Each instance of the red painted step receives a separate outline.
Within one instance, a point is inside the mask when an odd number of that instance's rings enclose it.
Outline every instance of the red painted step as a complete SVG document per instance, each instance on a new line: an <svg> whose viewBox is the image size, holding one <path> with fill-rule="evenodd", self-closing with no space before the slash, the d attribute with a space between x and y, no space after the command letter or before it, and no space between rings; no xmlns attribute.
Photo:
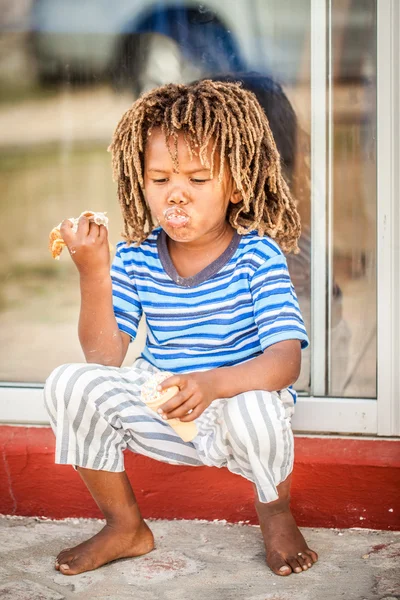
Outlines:
<svg viewBox="0 0 400 600"><path fill-rule="evenodd" d="M400 479L400 440L365 439L295 436L295 463L292 493L292 509L299 525L314 527L335 527L342 528L357 527L400 531L399 483ZM0 445L2 456L0 463L0 513L54 518L77 517L102 517L77 473L71 467L54 464L54 435L49 427L28 427L0 426ZM170 519L225 519L230 522L246 521L256 523L251 483L227 470L210 467L186 467L169 465L126 452L126 469L135 491L143 516Z"/></svg>

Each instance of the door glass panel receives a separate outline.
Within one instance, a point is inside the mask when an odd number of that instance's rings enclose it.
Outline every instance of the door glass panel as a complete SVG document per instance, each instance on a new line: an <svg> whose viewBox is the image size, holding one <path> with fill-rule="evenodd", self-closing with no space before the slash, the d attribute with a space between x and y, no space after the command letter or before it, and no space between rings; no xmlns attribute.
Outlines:
<svg viewBox="0 0 400 600"><path fill-rule="evenodd" d="M376 298L376 47L376 0L333 0L331 17L332 31L332 182L331 229L331 268L329 352L330 363L328 382L328 394L334 396L376 398L376 341L377 337Z"/></svg>
<svg viewBox="0 0 400 600"><path fill-rule="evenodd" d="M0 256L0 381L42 382L56 365L83 360L77 336L79 297L77 273L66 252L58 263L52 260L47 248L48 232L64 218L78 215L85 210L107 211L110 221L110 239L114 245L120 238L122 224L107 149L116 123L138 94L162 83L191 81L203 77L239 79L257 95L268 116L282 157L284 173L298 202L303 231L299 254L287 259L308 332L312 337L311 324L310 128L311 118L310 83L310 44L311 0L209 0L205 3L125 0L111 4L108 0L41 0L18 2L4 0L0 20L0 213L2 228ZM330 244L318 251L329 258L328 362L326 367L327 393L333 395L374 397L376 393L376 339L375 140L375 39L376 21L374 0L332 0L332 194L329 214ZM297 390L306 394L313 392L309 350L305 350ZM146 331L143 326L136 342L130 346L127 365L140 353Z"/></svg>
<svg viewBox="0 0 400 600"><path fill-rule="evenodd" d="M209 0L203 3L126 0L114 3L104 0L41 0L18 2L2 2L0 78L2 93L0 104L0 215L2 226L2 240L0 246L0 381L42 382L55 366L66 362L83 360L77 336L79 305L78 277L67 253L63 253L59 262L53 261L47 249L48 232L63 219L89 209L109 212L111 242L115 245L122 227L107 148L118 120L139 93L168 82L187 82L202 77L232 76L235 80L247 73L245 85L252 86L268 114L284 163L285 172L298 198L306 232L302 259L290 265L307 323L309 319L310 278L309 249L309 182L310 62L310 0ZM299 388L308 391L310 376L306 353ZM143 327L139 338L129 350L128 363L141 351L144 331Z"/></svg>

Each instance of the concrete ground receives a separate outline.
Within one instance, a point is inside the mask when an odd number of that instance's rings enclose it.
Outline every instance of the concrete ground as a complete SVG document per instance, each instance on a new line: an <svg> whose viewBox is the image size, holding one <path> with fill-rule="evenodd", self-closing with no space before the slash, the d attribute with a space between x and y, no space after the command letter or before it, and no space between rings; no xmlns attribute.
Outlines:
<svg viewBox="0 0 400 600"><path fill-rule="evenodd" d="M88 573L67 577L54 570L54 558L61 549L81 542L98 531L102 525L102 521L78 519L55 521L30 518L0 516L0 599L5 600L53 600L74 599L121 600L125 599L146 600L328 600L394 600L400 598L400 532L387 532L367 530L302 529L310 546L319 553L320 560L310 571L284 578L275 575L265 566L262 542L259 527L221 522L148 520L156 539L156 549L144 557L120 560Z"/></svg>

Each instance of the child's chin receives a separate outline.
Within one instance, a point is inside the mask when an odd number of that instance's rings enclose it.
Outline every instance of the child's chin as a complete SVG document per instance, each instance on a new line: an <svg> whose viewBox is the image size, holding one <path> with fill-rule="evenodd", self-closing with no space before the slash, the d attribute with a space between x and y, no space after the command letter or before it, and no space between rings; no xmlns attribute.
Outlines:
<svg viewBox="0 0 400 600"><path fill-rule="evenodd" d="M172 239L176 241L190 241L196 237L193 234L186 226L178 227L164 226L163 228L167 235Z"/></svg>

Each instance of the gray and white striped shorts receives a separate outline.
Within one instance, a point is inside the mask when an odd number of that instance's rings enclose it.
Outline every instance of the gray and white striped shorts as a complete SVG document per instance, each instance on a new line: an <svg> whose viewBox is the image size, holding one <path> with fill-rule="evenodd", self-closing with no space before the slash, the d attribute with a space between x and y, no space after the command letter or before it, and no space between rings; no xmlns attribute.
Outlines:
<svg viewBox="0 0 400 600"><path fill-rule="evenodd" d="M261 503L278 499L276 486L287 478L293 467L294 449L291 419L294 407L292 395L285 389L279 392L249 391L231 398L215 400L195 421L199 432L192 442L184 442L166 422L140 400L141 385L159 369L139 357L131 367L108 367L96 364L69 364L58 367L49 377L45 386L45 403L56 438L56 463L77 466L97 470L120 472L124 470L123 450L127 449L170 464L224 467L254 483Z"/></svg>

